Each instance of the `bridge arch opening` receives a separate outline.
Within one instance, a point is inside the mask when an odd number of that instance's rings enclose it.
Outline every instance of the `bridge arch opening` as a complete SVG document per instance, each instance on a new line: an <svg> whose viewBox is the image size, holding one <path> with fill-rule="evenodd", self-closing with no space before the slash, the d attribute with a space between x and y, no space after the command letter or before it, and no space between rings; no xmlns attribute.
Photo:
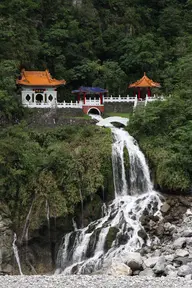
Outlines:
<svg viewBox="0 0 192 288"><path fill-rule="evenodd" d="M101 114L100 110L94 107L95 108L90 108L87 113L88 114L101 115Z"/></svg>

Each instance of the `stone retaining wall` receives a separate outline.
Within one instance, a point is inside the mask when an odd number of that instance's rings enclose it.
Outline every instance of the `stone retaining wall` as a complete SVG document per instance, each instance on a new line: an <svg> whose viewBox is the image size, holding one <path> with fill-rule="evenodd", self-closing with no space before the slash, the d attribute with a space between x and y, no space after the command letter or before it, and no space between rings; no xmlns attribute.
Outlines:
<svg viewBox="0 0 192 288"><path fill-rule="evenodd" d="M82 116L84 115L82 109L67 108L65 109L39 109L33 108L35 109L29 109L27 114L26 115L26 120L31 127L39 126L50 127L66 125L85 125L90 124L88 125L94 124L95 126L95 120L83 118Z"/></svg>
<svg viewBox="0 0 192 288"><path fill-rule="evenodd" d="M104 103L105 111L105 113L111 112L128 113L132 112L133 111L133 107L134 103L132 102L128 102L130 103Z"/></svg>

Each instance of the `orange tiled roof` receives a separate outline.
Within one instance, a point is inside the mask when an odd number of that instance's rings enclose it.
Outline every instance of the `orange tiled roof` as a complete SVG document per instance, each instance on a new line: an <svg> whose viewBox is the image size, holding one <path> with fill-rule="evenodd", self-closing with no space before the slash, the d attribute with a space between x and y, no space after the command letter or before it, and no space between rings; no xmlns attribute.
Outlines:
<svg viewBox="0 0 192 288"><path fill-rule="evenodd" d="M159 87L157 88L161 87L160 83L154 82L146 76L146 73L144 73L144 76L139 80L134 83L130 84L128 87L128 88L141 87Z"/></svg>
<svg viewBox="0 0 192 288"><path fill-rule="evenodd" d="M42 71L26 71L24 68L21 73L21 79L17 79L16 82L16 83L20 85L31 86L56 86L65 85L67 81L63 80L57 80L52 78L48 70Z"/></svg>

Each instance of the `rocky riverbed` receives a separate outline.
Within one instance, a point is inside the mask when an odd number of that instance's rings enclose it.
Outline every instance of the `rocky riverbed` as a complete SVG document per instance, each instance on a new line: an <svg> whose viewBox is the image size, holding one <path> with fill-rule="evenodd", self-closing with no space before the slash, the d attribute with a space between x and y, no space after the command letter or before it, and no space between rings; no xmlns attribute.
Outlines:
<svg viewBox="0 0 192 288"><path fill-rule="evenodd" d="M144 288L142 287L149 288L192 288L192 281L183 278L175 277L174 278L168 277L153 278L151 277L126 277L100 276L96 275L90 276L84 275L80 275L66 276L59 275L55 276L0 276L0 288L6 288L4 287L15 288L52 288L88 288L86 287L93 288Z"/></svg>
<svg viewBox="0 0 192 288"><path fill-rule="evenodd" d="M145 229L143 232L143 239L149 235L152 240L150 245L146 245L141 249L135 252L130 252L122 255L121 259L114 259L105 270L105 274L116 276L121 275L137 276L158 277L164 276L171 277L184 277L190 280L192 279L192 215L191 198L175 197L170 197L166 199L161 208L162 217L152 217L146 214L141 220Z"/></svg>
<svg viewBox="0 0 192 288"><path fill-rule="evenodd" d="M145 244L142 249L138 250L138 251L126 253L121 259L115 259L110 263L102 268L103 269L94 273L94 277L99 277L103 275L118 277L125 276L132 276L128 278L143 277L154 277L158 278L162 276L173 277L175 278L180 277L188 280L192 280L192 201L191 197L171 196L165 196L162 201L161 216L149 216L146 211L141 220L144 229L141 234L144 240L147 236L152 240L150 245ZM12 254L12 260L11 261L12 245L12 235L10 232L10 225L6 224L5 217L1 221L1 230L0 242L1 254L0 260L2 274L19 274L17 264ZM26 265L24 261L21 261L22 270L24 274L53 274L56 268L46 269L51 261L45 256L40 264L44 268L38 269L39 261L34 260L32 264L34 268L33 270L26 269ZM8 279L5 281L26 281L23 279L33 279L22 277L14 278L5 276L1 279ZM19 250L21 260L25 258L22 254L22 249ZM40 245L36 250L42 254ZM34 279L44 279L36 276ZM10 235L8 239L4 237L8 235ZM81 276L77 276L73 279L77 279ZM63 276L57 275L58 279Z"/></svg>

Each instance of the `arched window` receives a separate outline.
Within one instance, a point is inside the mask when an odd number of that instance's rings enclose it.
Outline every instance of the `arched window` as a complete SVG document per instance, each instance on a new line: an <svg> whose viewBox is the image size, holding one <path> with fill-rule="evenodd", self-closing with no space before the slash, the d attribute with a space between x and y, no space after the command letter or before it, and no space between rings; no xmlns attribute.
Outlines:
<svg viewBox="0 0 192 288"><path fill-rule="evenodd" d="M36 97L36 101L41 102L42 102L43 98L43 95L41 94L37 94Z"/></svg>

